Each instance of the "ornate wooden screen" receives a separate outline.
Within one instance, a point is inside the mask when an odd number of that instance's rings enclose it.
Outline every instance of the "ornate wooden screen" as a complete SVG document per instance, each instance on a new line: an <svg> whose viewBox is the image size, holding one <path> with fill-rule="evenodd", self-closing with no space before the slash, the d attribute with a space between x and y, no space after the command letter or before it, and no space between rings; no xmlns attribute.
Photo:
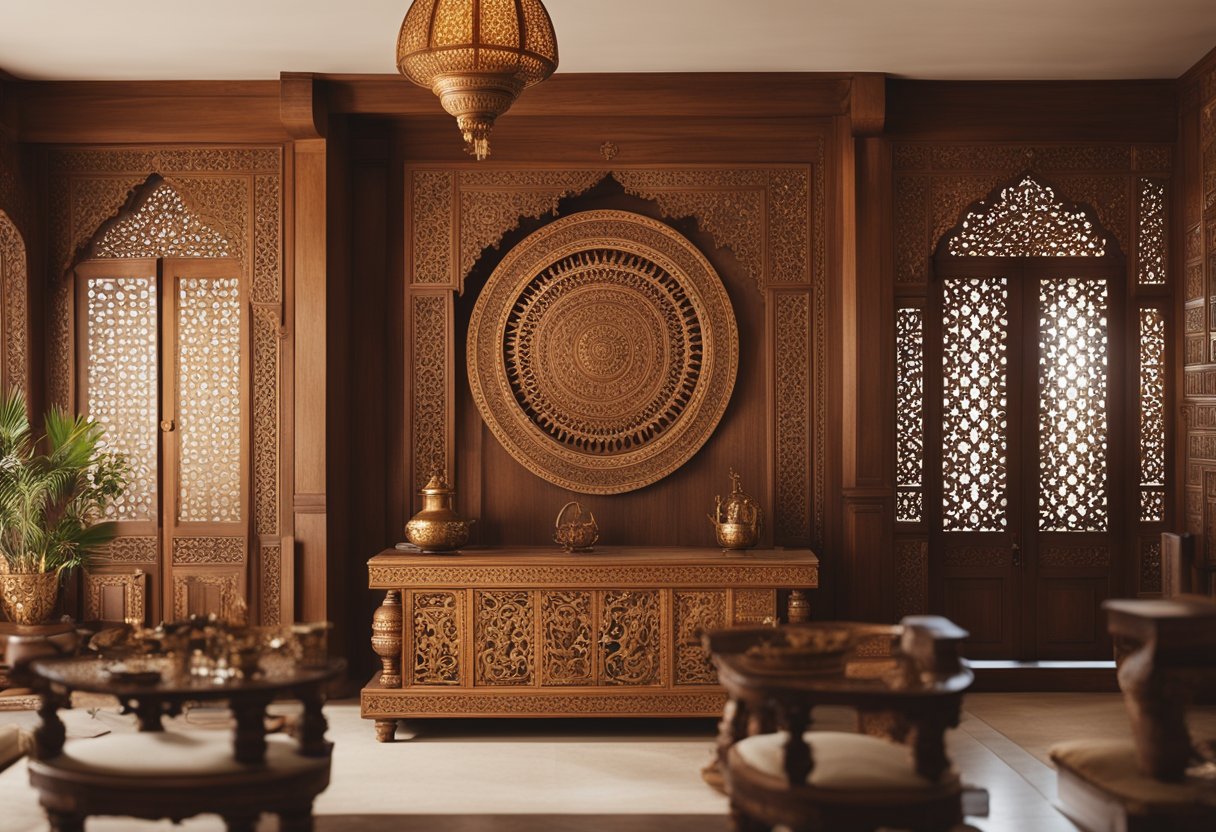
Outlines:
<svg viewBox="0 0 1216 832"><path fill-rule="evenodd" d="M77 407L106 426L106 443L129 459L133 473L127 493L110 511L121 532L110 552L127 552L131 561L161 563L160 605L166 618L211 611L232 617L242 615L249 541L249 323L243 263L232 257L228 241L190 212L169 184L152 186L133 212L104 227L76 269ZM86 601L94 596L92 588L107 572L97 568L86 575Z"/></svg>
<svg viewBox="0 0 1216 832"><path fill-rule="evenodd" d="M1101 599L1122 590L1130 540L1144 524L1163 521L1166 501L1164 410L1165 320L1160 299L1147 298L1125 313L1125 269L1115 241L1085 210L1068 205L1034 178L1024 175L971 208L938 246L934 281L925 304L897 310L897 524L923 524L928 530L930 605L963 622L972 632L971 656L1097 659L1105 648L1098 610ZM1164 188L1148 179L1142 181L1137 285L1159 286L1164 278ZM1139 367L1139 397L1124 389L1125 366ZM1125 457L1123 436L1138 437L1139 463Z"/></svg>
<svg viewBox="0 0 1216 832"><path fill-rule="evenodd" d="M21 234L4 211L0 211L0 288L2 295L0 306L0 387L5 392L16 386L29 394L28 350L27 343L28 325L27 296L28 266L25 246Z"/></svg>

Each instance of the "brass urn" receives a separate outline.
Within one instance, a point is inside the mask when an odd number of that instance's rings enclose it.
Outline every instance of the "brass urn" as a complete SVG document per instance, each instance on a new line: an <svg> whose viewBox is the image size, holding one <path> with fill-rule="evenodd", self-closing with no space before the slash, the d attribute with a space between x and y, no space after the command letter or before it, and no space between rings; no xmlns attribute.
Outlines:
<svg viewBox="0 0 1216 832"><path fill-rule="evenodd" d="M714 527L717 542L723 549L734 550L752 548L759 542L762 519L762 511L757 502L742 490L739 475L731 468L729 474L732 484L732 491L724 501L720 495L715 497L715 514L709 518Z"/></svg>
<svg viewBox="0 0 1216 832"><path fill-rule="evenodd" d="M0 606L11 621L23 625L33 625L45 623L51 618L58 597L59 585L59 576L57 572L34 573L10 573L6 571L0 574Z"/></svg>
<svg viewBox="0 0 1216 832"><path fill-rule="evenodd" d="M436 471L420 492L423 498L423 509L407 522L405 531L408 541L426 552L445 552L457 550L467 543L472 522L459 516L453 507L455 491L448 483L444 472Z"/></svg>
<svg viewBox="0 0 1216 832"><path fill-rule="evenodd" d="M599 532L593 513L584 512L580 503L572 501L565 504L559 512L555 522L554 540L567 552L590 552L599 538Z"/></svg>

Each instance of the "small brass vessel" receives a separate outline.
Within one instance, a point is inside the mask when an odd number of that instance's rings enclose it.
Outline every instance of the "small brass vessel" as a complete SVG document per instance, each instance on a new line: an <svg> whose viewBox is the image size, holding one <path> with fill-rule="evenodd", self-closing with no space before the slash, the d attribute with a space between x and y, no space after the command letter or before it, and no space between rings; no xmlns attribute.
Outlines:
<svg viewBox="0 0 1216 832"><path fill-rule="evenodd" d="M564 505L556 517L554 539L566 552L590 552L600 536L593 513L585 513L580 503L573 501ZM567 518L567 511L571 512Z"/></svg>
<svg viewBox="0 0 1216 832"><path fill-rule="evenodd" d="M406 539L425 552L447 552L457 550L468 542L470 527L473 521L461 518L453 508L455 491L449 484L443 471L436 471L420 492L423 498L423 509L406 523Z"/></svg>
<svg viewBox="0 0 1216 832"><path fill-rule="evenodd" d="M762 511L757 502L742 490L739 475L731 468L729 474L732 484L732 491L724 501L720 495L715 497L715 514L708 518L714 527L717 542L723 549L734 550L753 548L759 542L762 520Z"/></svg>

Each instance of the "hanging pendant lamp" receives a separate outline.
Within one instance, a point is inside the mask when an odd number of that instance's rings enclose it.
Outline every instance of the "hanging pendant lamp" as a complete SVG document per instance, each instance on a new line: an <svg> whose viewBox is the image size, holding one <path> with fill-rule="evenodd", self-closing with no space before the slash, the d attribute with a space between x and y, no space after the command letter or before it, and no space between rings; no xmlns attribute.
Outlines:
<svg viewBox="0 0 1216 832"><path fill-rule="evenodd" d="M414 0L404 19L397 42L397 64L399 71L415 84L432 89L446 111L455 117L466 143L466 150L482 161L489 155L489 134L496 118L507 110L524 89L548 78L558 65L557 41L550 17L541 0Z"/></svg>

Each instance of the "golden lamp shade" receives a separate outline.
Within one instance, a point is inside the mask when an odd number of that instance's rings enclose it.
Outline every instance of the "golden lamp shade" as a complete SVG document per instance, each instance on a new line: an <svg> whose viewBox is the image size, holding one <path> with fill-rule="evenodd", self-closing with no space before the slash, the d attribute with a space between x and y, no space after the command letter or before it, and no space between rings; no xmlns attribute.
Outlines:
<svg viewBox="0 0 1216 832"><path fill-rule="evenodd" d="M489 155L489 134L496 118L507 110L523 90L551 76L558 64L557 42L551 19L541 0L414 0L403 21L397 44L397 64L399 71L415 84L431 89L447 112L455 116L468 148L480 161Z"/></svg>

